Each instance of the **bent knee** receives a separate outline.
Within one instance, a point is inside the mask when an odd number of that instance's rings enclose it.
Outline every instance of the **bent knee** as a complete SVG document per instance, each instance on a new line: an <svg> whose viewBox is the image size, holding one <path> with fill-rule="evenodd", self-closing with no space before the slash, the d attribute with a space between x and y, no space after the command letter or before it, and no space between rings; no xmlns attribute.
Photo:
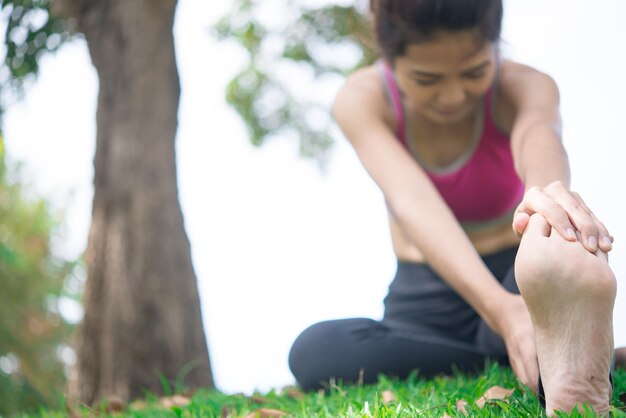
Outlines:
<svg viewBox="0 0 626 418"><path fill-rule="evenodd" d="M296 339L291 348L288 361L290 369L297 382L305 391L313 390L323 387L323 383L335 377L346 378L349 373L345 370L348 362L347 360L354 352L358 343L358 338L362 337L364 333L375 332L376 328L371 325L378 322L368 319L355 318L355 319L336 320L321 322L313 325L304 330ZM356 373L358 377L358 369Z"/></svg>

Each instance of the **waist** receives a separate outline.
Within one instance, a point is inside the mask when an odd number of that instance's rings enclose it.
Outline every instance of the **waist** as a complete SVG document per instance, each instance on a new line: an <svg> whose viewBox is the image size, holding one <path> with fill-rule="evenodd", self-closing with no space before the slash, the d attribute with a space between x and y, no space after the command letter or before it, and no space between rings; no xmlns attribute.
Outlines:
<svg viewBox="0 0 626 418"><path fill-rule="evenodd" d="M478 229L472 229L464 226L465 231L477 252L482 256L486 256L505 249L518 246L520 239L513 233L511 225L512 221L512 213L506 219L492 225L484 225ZM410 262L424 262L425 258L421 250L406 237L399 224L390 216L390 225L391 237L394 251L398 260Z"/></svg>
<svg viewBox="0 0 626 418"><path fill-rule="evenodd" d="M518 248L518 245L513 245L502 248L490 253L484 254L480 254L481 258L485 264L490 270L507 269L513 265ZM398 270L403 272L410 271L416 268L421 268L425 267L430 268L426 262L422 261L417 262L409 260L398 259L397 262Z"/></svg>

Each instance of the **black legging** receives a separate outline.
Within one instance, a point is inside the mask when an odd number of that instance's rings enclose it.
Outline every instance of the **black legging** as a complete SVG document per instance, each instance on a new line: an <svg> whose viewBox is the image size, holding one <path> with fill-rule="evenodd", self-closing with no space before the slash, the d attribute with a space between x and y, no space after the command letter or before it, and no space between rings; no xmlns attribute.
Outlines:
<svg viewBox="0 0 626 418"><path fill-rule="evenodd" d="M412 370L419 369L421 375L428 376L441 373L451 373L453 366L465 372L482 371L487 357L508 365L505 346L501 338L493 332L471 307L426 264L399 261L396 275L389 287L389 292L385 300L385 313L381 321L364 318L357 318L327 321L315 324L305 330L294 342L289 357L289 366L297 381L305 391L321 387L332 378L347 382L357 382L361 372L364 383L374 383L379 373L404 379ZM517 247L483 257L483 261L493 274L509 292L519 293L515 280L513 268Z"/></svg>

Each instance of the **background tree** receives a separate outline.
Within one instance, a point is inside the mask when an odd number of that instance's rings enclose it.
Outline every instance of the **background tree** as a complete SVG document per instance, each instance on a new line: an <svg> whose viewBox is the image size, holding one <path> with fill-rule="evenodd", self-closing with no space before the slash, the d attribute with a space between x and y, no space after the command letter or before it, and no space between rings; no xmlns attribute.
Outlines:
<svg viewBox="0 0 626 418"><path fill-rule="evenodd" d="M281 15L287 17L278 24L264 21L261 11L264 2L249 0L235 0L234 8L214 27L214 32L223 40L233 40L243 48L249 58L246 67L233 78L227 87L226 100L239 114L248 128L252 144L259 146L272 136L289 132L299 139L301 156L315 158L323 168L333 142L329 107L325 105L298 97L285 79L276 76L276 68L287 65L296 67L295 71L312 73L316 82L329 77L344 77L361 67L373 63L378 56L372 37L369 15L369 1L355 1L356 5L344 6L331 3L315 8L304 6L298 0L284 0ZM311 85L309 90L314 90L316 85Z"/></svg>
<svg viewBox="0 0 626 418"><path fill-rule="evenodd" d="M101 84L98 101L93 212L86 257L88 276L84 298L85 316L77 337L77 378L71 388L71 395L88 404L113 394L127 399L141 395L144 389L160 392L159 374L173 385L186 375L189 386L213 386L204 333L202 328L196 282L178 200L174 147L179 90L172 35L175 0L126 2L121 0L3 0L3 9L9 10L6 63L11 69L11 80L22 81L37 70L37 58L55 48L73 32L84 35ZM250 55L249 65L228 84L227 99L245 120L253 144L260 145L270 136L289 130L299 138L302 155L316 158L323 165L332 141L327 107L300 101L283 80L271 75L273 67L287 62L311 69L318 79L331 74L342 76L376 59L369 38L369 25L362 8L331 5L316 9L304 8L295 1L287 1L292 19L279 28L266 25L257 17L259 2L239 0L234 10L217 25L216 32L223 38L236 39ZM329 58L346 52L355 59L339 62ZM278 39L282 42L279 54L267 46ZM56 19L50 9L65 20Z"/></svg>
<svg viewBox="0 0 626 418"><path fill-rule="evenodd" d="M33 411L37 405L45 404L55 406L61 398L64 384L64 365L62 358L69 348L64 344L72 328L59 313L59 300L63 297L68 297L66 282L76 280L73 274L76 264L65 260L54 253L51 247L52 238L58 235L59 220L45 200L32 197L28 188L23 186L17 169L7 167L3 143L0 135L0 415L7 415L23 411Z"/></svg>
<svg viewBox="0 0 626 418"><path fill-rule="evenodd" d="M127 399L143 395L145 390L160 393L164 385L181 387L184 382L188 387L213 386L206 340L202 324L198 292L178 197L174 144L180 88L174 53L172 29L176 1L72 0L3 0L2 7L9 19L5 42L7 49L6 63L11 70L11 78L19 82L37 70L37 60L41 54L58 46L52 40L66 29L84 35L99 78L99 90L92 221L86 254L87 279L84 297L85 316L77 334L76 379L70 382L70 399L92 404L112 395ZM64 18L66 26L54 24L60 21L51 14Z"/></svg>

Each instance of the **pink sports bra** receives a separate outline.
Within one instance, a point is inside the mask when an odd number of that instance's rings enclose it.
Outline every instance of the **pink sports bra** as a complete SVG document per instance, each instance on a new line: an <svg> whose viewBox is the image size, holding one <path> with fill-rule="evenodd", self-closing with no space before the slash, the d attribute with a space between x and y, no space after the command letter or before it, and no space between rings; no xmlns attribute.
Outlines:
<svg viewBox="0 0 626 418"><path fill-rule="evenodd" d="M485 97L484 121L482 133L465 154L449 166L441 168L429 168L419 161L419 157L411 152L407 140L407 130L403 106L399 90L392 69L381 61L382 74L397 122L396 133L401 142L423 168L456 217L466 229L478 228L506 220L522 199L524 192L524 186L515 170L510 145L510 138L498 129L491 116L491 90Z"/></svg>

